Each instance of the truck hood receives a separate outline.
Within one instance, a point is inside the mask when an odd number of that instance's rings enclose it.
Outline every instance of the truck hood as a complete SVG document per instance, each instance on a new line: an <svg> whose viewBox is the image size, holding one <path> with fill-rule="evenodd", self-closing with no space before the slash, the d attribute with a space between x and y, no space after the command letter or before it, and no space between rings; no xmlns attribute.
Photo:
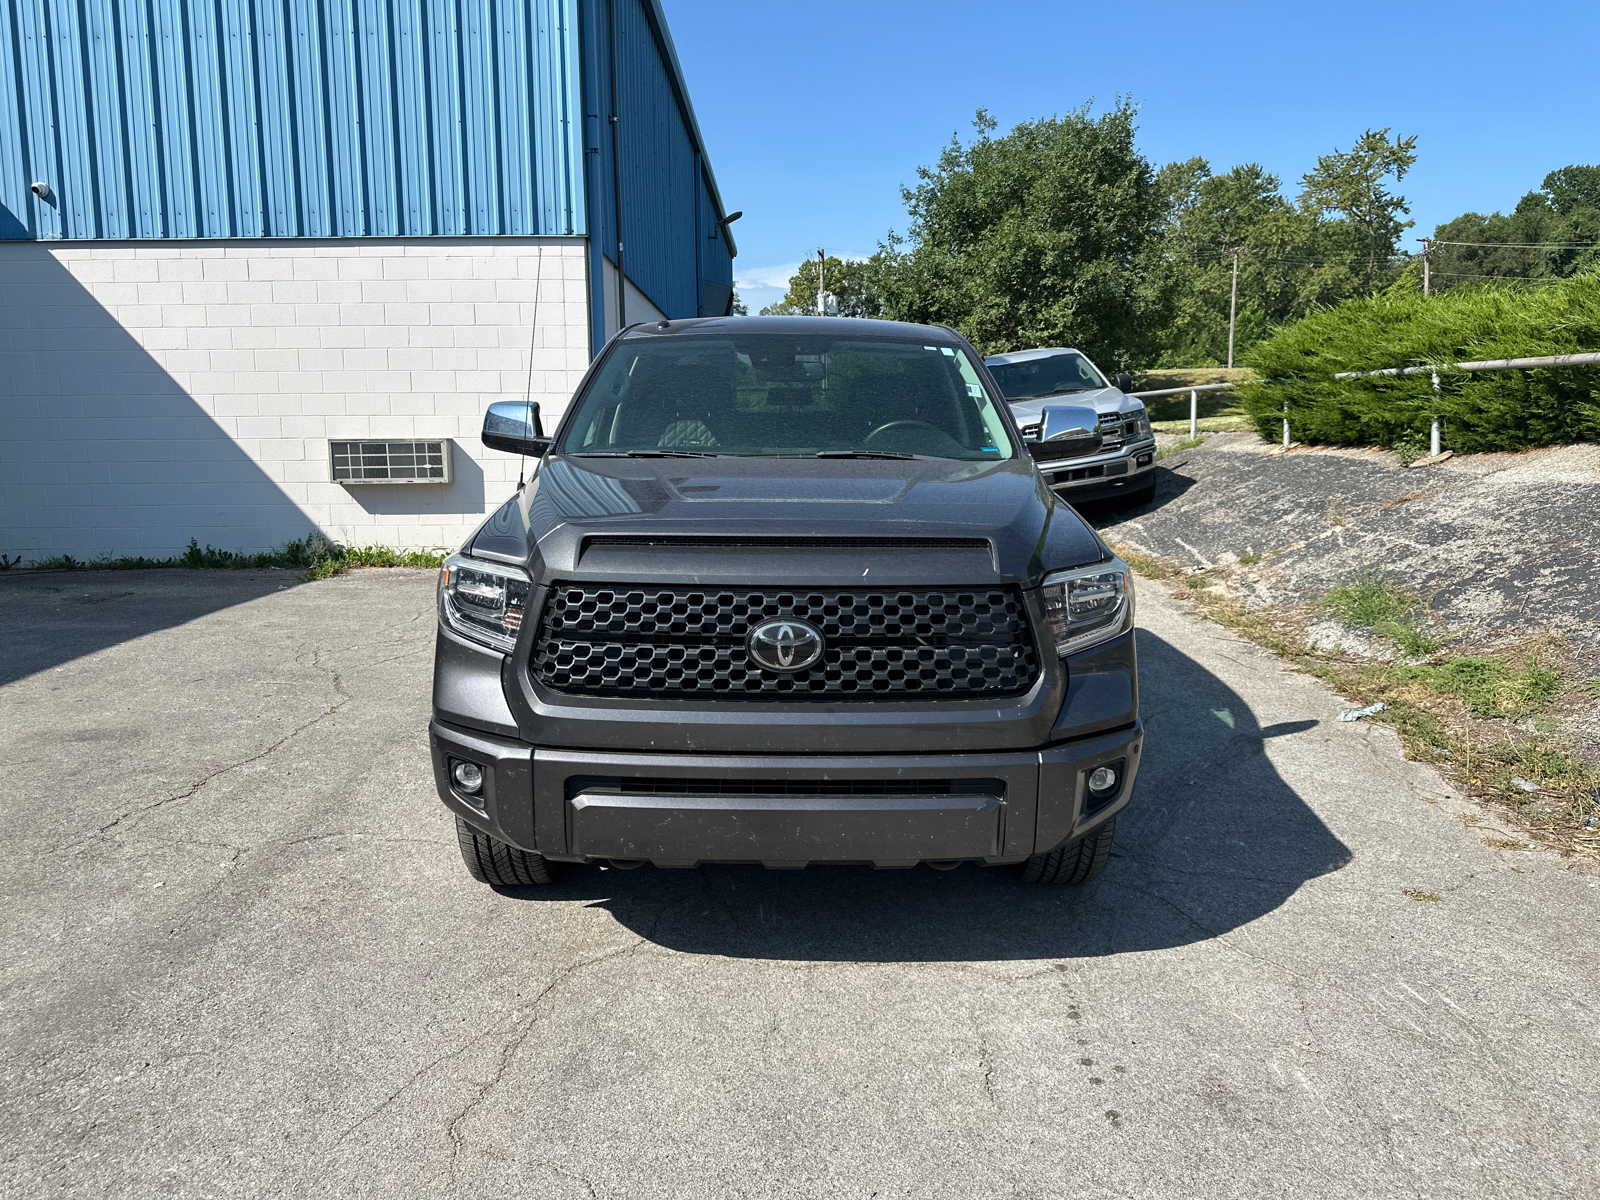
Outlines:
<svg viewBox="0 0 1600 1200"><path fill-rule="evenodd" d="M1029 398L1008 402L1019 425L1036 423L1046 405L1075 405L1092 407L1102 414L1143 412L1143 402L1128 396L1116 388L1104 388L1090 391Z"/></svg>
<svg viewBox="0 0 1600 1200"><path fill-rule="evenodd" d="M821 460L809 458L609 459L559 456L543 459L532 480L483 524L466 546L470 554L525 565L536 583L569 580L644 583L912 586L1002 583L1036 584L1050 571L1104 560L1111 552L1070 506L1050 493L1029 459L975 463L950 460Z"/></svg>

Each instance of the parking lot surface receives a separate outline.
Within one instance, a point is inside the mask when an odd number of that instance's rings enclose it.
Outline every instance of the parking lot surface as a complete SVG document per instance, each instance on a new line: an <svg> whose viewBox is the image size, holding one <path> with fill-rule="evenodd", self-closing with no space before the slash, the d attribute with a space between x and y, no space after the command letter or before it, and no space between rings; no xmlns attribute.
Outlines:
<svg viewBox="0 0 1600 1200"><path fill-rule="evenodd" d="M305 585L282 573L163 571L0 576L0 743L4 748L2 1195L19 1196L1033 1197L1595 1196L1600 1074L1597 880L1547 854L1490 847L1499 833L1380 727L1334 722L1342 701L1146 586L1140 595L1142 698L1149 731L1143 771L1107 874L1088 889L1027 889L994 870L575 869L553 888L495 892L468 879L431 783L425 734L434 624L431 574L378 570Z"/></svg>

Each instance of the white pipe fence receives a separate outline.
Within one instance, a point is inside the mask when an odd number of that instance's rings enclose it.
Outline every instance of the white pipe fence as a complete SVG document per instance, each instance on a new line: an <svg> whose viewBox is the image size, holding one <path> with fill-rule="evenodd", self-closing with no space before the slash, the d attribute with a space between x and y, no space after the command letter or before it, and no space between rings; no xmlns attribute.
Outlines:
<svg viewBox="0 0 1600 1200"><path fill-rule="evenodd" d="M1600 351L1571 354L1463 362L1335 373L1334 380L1347 380L1380 377L1403 377L1426 373L1430 375L1436 400L1441 392L1439 370L1478 372L1592 365L1600 365ZM1232 382L1127 393L1133 399L1190 393L1190 438L1198 436L1198 392L1228 390L1237 386ZM1430 454L1436 458L1441 452L1441 432L1436 411L1430 429ZM1285 449L1291 445L1290 425L1287 399L1285 397L1282 424L1282 445Z"/></svg>

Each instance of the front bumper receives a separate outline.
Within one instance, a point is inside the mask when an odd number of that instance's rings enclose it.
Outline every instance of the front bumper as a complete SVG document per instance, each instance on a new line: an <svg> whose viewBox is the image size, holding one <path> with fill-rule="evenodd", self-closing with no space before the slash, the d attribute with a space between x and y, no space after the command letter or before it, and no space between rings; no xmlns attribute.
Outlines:
<svg viewBox="0 0 1600 1200"><path fill-rule="evenodd" d="M992 864L1016 862L1080 836L1114 816L1129 800L1137 773L1144 731L1139 723L1037 750L1003 753L839 756L648 754L554 750L434 721L429 726L436 787L447 808L502 841L559 861L638 860L685 868L703 862L747 862L798 868L809 863L869 863L882 867L906 867L922 861L976 860ZM479 795L465 796L451 783L451 760L474 762L485 770ZM1119 785L1107 799L1091 799L1086 780L1096 767L1121 763Z"/></svg>
<svg viewBox="0 0 1600 1200"><path fill-rule="evenodd" d="M1088 459L1069 459L1039 464L1039 469L1048 484L1057 494L1074 501L1106 498L1141 489L1149 483L1155 468L1156 444L1152 441L1130 445L1113 456L1099 456Z"/></svg>

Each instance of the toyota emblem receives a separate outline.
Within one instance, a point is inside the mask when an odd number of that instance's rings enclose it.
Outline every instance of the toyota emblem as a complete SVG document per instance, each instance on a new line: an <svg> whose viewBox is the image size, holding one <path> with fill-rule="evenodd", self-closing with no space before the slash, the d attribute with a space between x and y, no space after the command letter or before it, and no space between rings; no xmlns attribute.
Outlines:
<svg viewBox="0 0 1600 1200"><path fill-rule="evenodd" d="M775 619L758 624L749 634L748 651L751 660L758 666L767 670L785 672L799 671L815 663L822 656L823 640L819 631L807 622L794 619Z"/></svg>

